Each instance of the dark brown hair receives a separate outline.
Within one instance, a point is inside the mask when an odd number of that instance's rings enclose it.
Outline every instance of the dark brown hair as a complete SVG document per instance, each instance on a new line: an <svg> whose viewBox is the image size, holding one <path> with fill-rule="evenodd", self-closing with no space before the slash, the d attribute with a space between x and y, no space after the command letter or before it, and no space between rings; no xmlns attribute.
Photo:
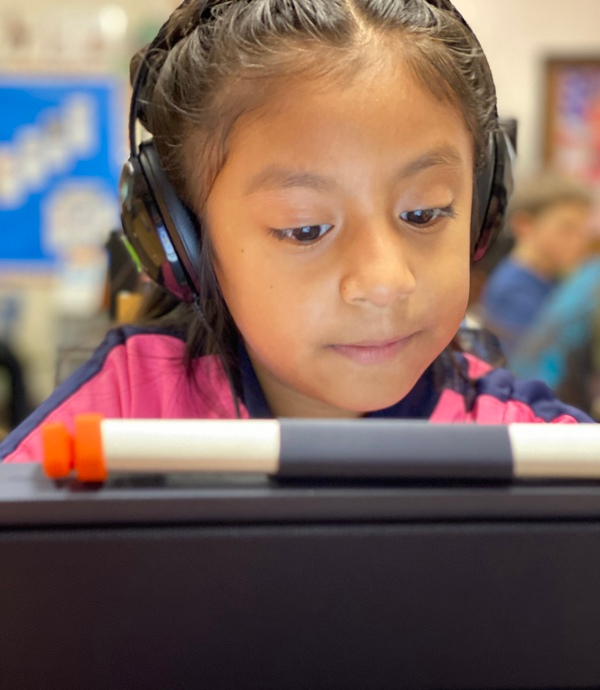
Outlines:
<svg viewBox="0 0 600 690"><path fill-rule="evenodd" d="M449 0L191 0L176 10L169 19L163 40L140 51L132 60L132 76L143 58L149 66L149 76L140 97L143 103L141 121L153 136L164 166L178 193L202 222L204 206L214 180L227 158L227 137L239 115L266 102L273 89L298 76L324 77L348 83L360 67L381 53L369 49L376 42L398 48L417 79L439 99L454 106L461 113L474 142L475 173L484 166L490 134L498 127L495 89L489 66L477 39ZM188 305L178 304L158 288L142 310L141 320L184 329L187 334L187 365L197 356L218 352L226 365L235 370L236 329L220 293L213 267L215 259L206 231L202 237L207 293L212 295L203 301L204 323L195 318Z"/></svg>

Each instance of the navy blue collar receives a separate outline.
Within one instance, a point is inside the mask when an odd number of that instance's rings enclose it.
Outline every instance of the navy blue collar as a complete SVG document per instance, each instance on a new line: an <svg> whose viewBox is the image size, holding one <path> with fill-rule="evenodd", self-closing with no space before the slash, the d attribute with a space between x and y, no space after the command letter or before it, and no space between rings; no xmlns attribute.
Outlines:
<svg viewBox="0 0 600 690"><path fill-rule="evenodd" d="M439 399L440 392L435 385L434 362L424 373L407 396L391 407L369 413L366 417L385 418L428 419L432 413ZM260 419L267 419L273 417L245 347L240 345L238 353L242 387L242 400L248 411L251 418Z"/></svg>

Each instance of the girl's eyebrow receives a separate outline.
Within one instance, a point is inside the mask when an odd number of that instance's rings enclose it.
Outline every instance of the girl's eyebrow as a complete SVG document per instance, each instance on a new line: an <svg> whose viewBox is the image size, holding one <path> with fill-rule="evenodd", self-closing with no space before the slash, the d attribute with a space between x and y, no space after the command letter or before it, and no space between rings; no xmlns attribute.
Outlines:
<svg viewBox="0 0 600 690"><path fill-rule="evenodd" d="M285 168L275 165L270 165L260 171L252 177L243 194L248 195L261 191L284 189L300 187L322 192L331 191L337 187L337 181L332 177L325 176L315 173ZM445 145L439 148L430 150L399 168L393 175L393 180L400 180L412 177L424 170L436 166L456 167L463 163L463 159L456 147L449 145Z"/></svg>
<svg viewBox="0 0 600 690"><path fill-rule="evenodd" d="M245 190L245 194L249 195L259 191L282 189L297 187L307 188L317 191L330 191L337 185L332 178L314 173L301 171L279 167L279 166L272 165L265 168L252 177L248 185Z"/></svg>
<svg viewBox="0 0 600 690"><path fill-rule="evenodd" d="M439 148L430 150L417 158L401 167L394 175L394 179L400 180L412 177L422 171L435 166L458 167L463 163L463 158L458 149L451 145L445 145Z"/></svg>

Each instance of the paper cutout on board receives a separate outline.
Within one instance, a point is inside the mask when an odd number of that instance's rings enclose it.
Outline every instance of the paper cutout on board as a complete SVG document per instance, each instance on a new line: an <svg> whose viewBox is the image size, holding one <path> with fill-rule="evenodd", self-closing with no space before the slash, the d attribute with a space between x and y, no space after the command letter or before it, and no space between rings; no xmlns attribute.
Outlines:
<svg viewBox="0 0 600 690"><path fill-rule="evenodd" d="M0 83L0 101L6 105L0 113L0 224L2 228L2 241L0 245L0 261L54 264L61 252L76 246L102 243L118 223L118 199L117 190L121 159L127 156L124 146L125 116L121 99L122 85L114 79L95 79L49 83L30 79Z"/></svg>

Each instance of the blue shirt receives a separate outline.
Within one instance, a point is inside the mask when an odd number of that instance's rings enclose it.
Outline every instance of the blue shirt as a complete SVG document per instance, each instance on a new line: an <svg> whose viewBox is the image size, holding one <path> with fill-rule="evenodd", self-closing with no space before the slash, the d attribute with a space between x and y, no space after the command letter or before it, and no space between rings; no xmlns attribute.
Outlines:
<svg viewBox="0 0 600 690"><path fill-rule="evenodd" d="M574 272L558 286L541 310L534 329L521 343L511 360L511 370L520 377L540 379L555 390L574 372L570 371L569 360L570 356L587 346L594 347L594 330L600 303L600 259L591 259ZM586 372L586 378L594 372L591 370Z"/></svg>
<svg viewBox="0 0 600 690"><path fill-rule="evenodd" d="M519 341L535 320L542 306L556 284L554 280L543 277L508 256L496 268L491 274L483 290L481 302L485 324L499 339L504 354L509 357Z"/></svg>

